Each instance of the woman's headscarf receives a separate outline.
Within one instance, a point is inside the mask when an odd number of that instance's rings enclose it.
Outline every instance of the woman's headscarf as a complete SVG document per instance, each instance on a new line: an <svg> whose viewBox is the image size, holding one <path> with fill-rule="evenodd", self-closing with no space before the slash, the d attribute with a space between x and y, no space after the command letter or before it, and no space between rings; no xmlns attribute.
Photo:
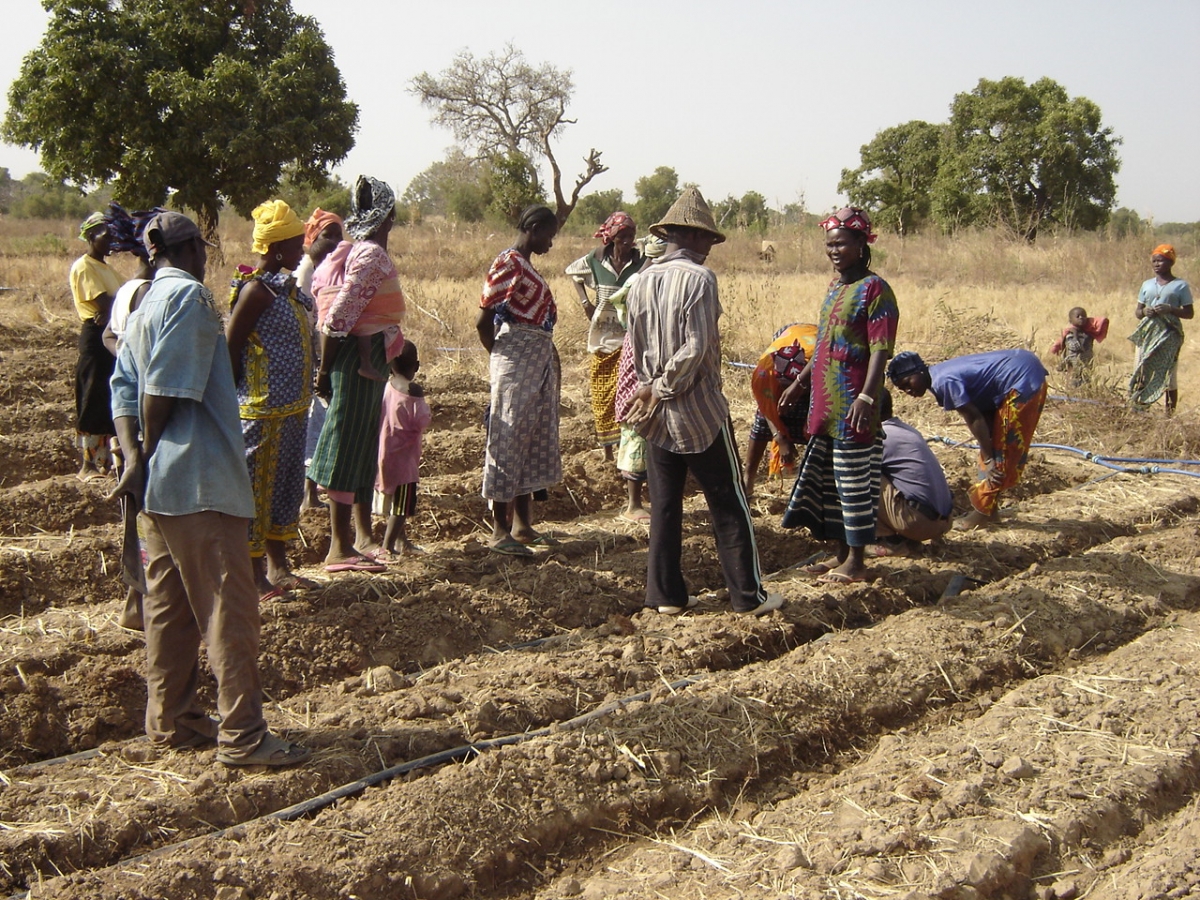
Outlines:
<svg viewBox="0 0 1200 900"><path fill-rule="evenodd" d="M642 251L644 257L654 260L658 259L665 255L666 247L666 242L662 239L654 235L650 235L644 240Z"/></svg>
<svg viewBox="0 0 1200 900"><path fill-rule="evenodd" d="M80 240L87 241L90 234L97 228L102 227L106 224L104 214L98 211L89 215L80 225L79 235L78 236Z"/></svg>
<svg viewBox="0 0 1200 900"><path fill-rule="evenodd" d="M335 213L325 211L317 207L312 213L304 225L305 243L305 248L311 246L328 226L335 223L344 227L343 219Z"/></svg>
<svg viewBox="0 0 1200 900"><path fill-rule="evenodd" d="M610 215L595 233L593 237L601 240L606 245L612 242L620 232L626 229L636 230L635 222L629 214L623 211L616 211Z"/></svg>
<svg viewBox="0 0 1200 900"><path fill-rule="evenodd" d="M1176 251L1172 244L1162 244L1153 249L1151 256L1161 255L1173 263L1176 261Z"/></svg>
<svg viewBox="0 0 1200 900"><path fill-rule="evenodd" d="M251 213L255 223L253 233L252 252L261 255L267 254L271 245L304 234L305 226L287 203L281 200L270 200L256 207Z"/></svg>
<svg viewBox="0 0 1200 900"><path fill-rule="evenodd" d="M391 188L385 183L369 176L358 176L351 195L351 212L344 222L346 231L353 240L362 240L373 234L392 211L395 205L395 195Z"/></svg>
<svg viewBox="0 0 1200 900"><path fill-rule="evenodd" d="M146 248L143 238L147 224L157 215L167 210L160 207L130 213L113 201L104 215L104 221L111 237L110 244L110 253L130 252L144 261L149 261L149 252Z"/></svg>
<svg viewBox="0 0 1200 900"><path fill-rule="evenodd" d="M844 207L818 224L827 232L839 228L844 228L865 234L867 243L875 243L876 235L872 232L870 220L867 214L862 209L854 207Z"/></svg>

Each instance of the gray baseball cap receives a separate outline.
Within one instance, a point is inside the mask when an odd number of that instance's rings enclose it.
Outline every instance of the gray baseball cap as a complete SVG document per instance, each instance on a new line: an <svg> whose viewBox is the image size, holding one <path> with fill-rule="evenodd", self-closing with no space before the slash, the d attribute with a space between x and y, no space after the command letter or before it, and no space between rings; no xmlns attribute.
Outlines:
<svg viewBox="0 0 1200 900"><path fill-rule="evenodd" d="M203 239L199 226L189 218L178 212L166 211L157 215L148 222L143 233L143 242L152 257L160 250L198 238L209 247L216 246Z"/></svg>

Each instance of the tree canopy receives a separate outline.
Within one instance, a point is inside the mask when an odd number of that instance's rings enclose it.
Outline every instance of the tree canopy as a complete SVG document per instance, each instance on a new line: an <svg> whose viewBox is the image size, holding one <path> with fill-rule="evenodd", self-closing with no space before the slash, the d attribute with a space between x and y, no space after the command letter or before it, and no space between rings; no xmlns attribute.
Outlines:
<svg viewBox="0 0 1200 900"><path fill-rule="evenodd" d="M667 166L658 166L652 174L638 178L635 183L635 193L637 200L631 212L641 228L647 228L662 218L682 192L675 169Z"/></svg>
<svg viewBox="0 0 1200 900"><path fill-rule="evenodd" d="M133 208L162 204L173 189L175 203L195 210L207 235L213 234L223 198L244 215L275 191L285 164L297 181L323 185L327 166L340 162L352 146L359 112L345 97L345 87L319 27L312 18L295 14L288 0L42 0L52 19L39 47L25 57L20 74L9 89L9 108L1 130L5 140L40 150L42 164L52 177L82 185L113 182L115 199Z"/></svg>
<svg viewBox="0 0 1200 900"><path fill-rule="evenodd" d="M1099 106L1084 97L1070 98L1063 87L1048 77L1027 85L1021 78L1007 77L994 82L983 78L973 91L955 96L942 147L943 159L950 164L940 167L933 200L943 218L998 222L1032 242L1043 225L1056 224L1093 230L1104 225L1116 196L1115 177L1120 165L1116 150L1120 140L1109 127L1102 126Z"/></svg>
<svg viewBox="0 0 1200 900"><path fill-rule="evenodd" d="M846 194L852 205L875 211L875 224L877 228L889 229L903 235L920 226L929 219L932 204L931 193L939 169L941 128L919 120L915 120L879 131L873 140L860 149L861 166L853 170L844 169L837 189Z"/></svg>
<svg viewBox="0 0 1200 900"><path fill-rule="evenodd" d="M482 159L499 160L501 165L510 168L518 155L534 162L544 158L551 168L552 186L560 227L576 206L582 188L607 169L600 161L600 151L593 148L584 160L585 167L569 196L563 191L561 170L553 149L553 141L567 125L576 123L565 115L574 87L569 70L559 70L547 62L538 67L531 65L522 52L509 44L504 50L479 59L466 49L457 55L449 67L437 76L424 72L412 79L410 89L433 113L433 122L450 130L458 142ZM532 187L540 194L540 179Z"/></svg>
<svg viewBox="0 0 1200 900"><path fill-rule="evenodd" d="M1021 78L1009 77L994 81L982 79L974 90L954 96L949 121L941 126L914 121L883 130L860 150L861 166L843 172L839 188L856 204L872 210L880 225L905 233L931 219L946 231L962 225L986 224L999 225L1028 240L1035 240L1040 228L1052 224L1093 230L1104 226L1115 201L1119 138L1101 122L1099 106L1084 97L1071 98L1060 84L1046 77L1029 85Z"/></svg>

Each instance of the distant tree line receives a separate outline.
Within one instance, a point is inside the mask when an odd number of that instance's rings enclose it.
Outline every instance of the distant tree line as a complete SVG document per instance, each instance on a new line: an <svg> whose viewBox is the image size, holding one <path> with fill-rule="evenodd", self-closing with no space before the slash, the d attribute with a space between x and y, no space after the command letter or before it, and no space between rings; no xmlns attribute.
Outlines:
<svg viewBox="0 0 1200 900"><path fill-rule="evenodd" d="M39 150L45 170L16 181L0 169L0 214L45 218L78 218L114 199L133 208L165 203L193 211L209 236L214 234L217 213L226 202L243 215L267 196L280 196L302 212L317 206L344 214L350 205L347 186L327 172L352 147L358 117L316 21L296 14L285 0L43 0L52 17L46 34L9 89L9 109L0 127L3 139ZM1102 123L1099 107L1045 77L1031 84L1012 77L980 81L974 90L954 96L946 123L908 122L882 130L861 149L859 167L843 170L838 189L871 211L878 227L906 234L926 228L998 227L1031 241L1046 227L1101 229L1122 235L1147 229L1136 211L1113 208L1120 139ZM583 193L606 169L598 149L589 150L573 183L565 177L554 146L564 129L577 121L567 115L574 88L570 70L530 62L512 45L482 58L464 50L440 73L413 76L407 88L431 110L432 122L454 134L457 144L410 182L400 199L400 222L440 217L467 222L512 222L529 203L547 203L575 233L592 229L618 207L628 210L643 229L659 219L683 189L675 169L665 165L636 180L632 199L617 188ZM722 230L758 233L787 224L813 222L802 199L774 210L758 190L709 200ZM90 72L121 72L120 78L82 78Z"/></svg>
<svg viewBox="0 0 1200 900"><path fill-rule="evenodd" d="M982 79L973 90L954 96L948 122L939 125L915 120L882 130L860 150L860 167L844 170L838 187L856 205L872 210L879 225L903 235L933 225L947 232L965 226L998 226L1032 242L1043 228L1056 226L1095 230L1107 225L1116 195L1115 177L1121 164L1115 148L1122 142L1102 121L1099 106L1084 97L1071 98L1060 84L1046 77L1028 85L1022 78L1008 77L995 81Z"/></svg>

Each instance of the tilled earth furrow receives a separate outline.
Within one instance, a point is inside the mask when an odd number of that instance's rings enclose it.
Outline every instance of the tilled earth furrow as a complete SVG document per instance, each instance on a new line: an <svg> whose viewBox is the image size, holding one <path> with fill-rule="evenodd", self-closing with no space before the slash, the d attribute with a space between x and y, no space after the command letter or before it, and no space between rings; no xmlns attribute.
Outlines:
<svg viewBox="0 0 1200 900"><path fill-rule="evenodd" d="M613 559L645 554L639 542L626 535L600 538L594 526L585 525L541 561L510 563L475 545L458 558L420 562L401 575L335 580L324 589L265 607L261 664L267 693L282 702L384 665L405 672L496 646L529 640L562 630L590 626L639 607L642 584ZM9 765L86 749L138 734L145 703L138 691L117 691L107 697L95 687L111 679L73 662L92 658L99 648L120 671L141 672L144 666L139 640L111 626L118 600L98 608L90 591L113 590L115 558L106 577L99 573L117 545L80 537L57 550L23 553L5 568L4 580L21 591L44 590L58 579L70 584L66 608L25 615L0 637L0 735L29 735L6 745ZM875 567L880 576L871 584L824 591L796 569L783 572L774 580L789 595L788 640L797 645L830 630L860 626L937 599L956 572L971 574L970 585L1099 543L1116 534L1134 534L1146 526L1190 514L1197 500L1169 481L1159 479L1132 496L1125 485L1111 481L1069 498L1092 510L1083 520L1046 516L1030 508L1006 525L1003 544L988 534L947 542L924 559L883 561ZM814 545L792 534L764 527L762 542L790 560ZM720 582L714 558L694 567L693 583ZM770 657L775 650L745 648L729 664ZM95 570L97 578L81 583L68 577L82 565ZM41 709L32 725L27 714L33 696ZM1047 505L1059 506L1058 495L1049 495Z"/></svg>
<svg viewBox="0 0 1200 900"><path fill-rule="evenodd" d="M920 733L884 735L870 755L833 777L811 776L806 788L759 811L711 817L676 835L671 845L636 843L583 882L583 894L628 899L663 896L824 898L900 896L944 900L1031 897L1040 900L1075 897L1136 898L1191 896L1200 868L1196 793L1200 770L1200 615L1190 613L1084 665L1025 682L996 701L980 716ZM1148 847L1130 846L1131 840L1148 823L1162 836ZM563 879L536 892L541 900L563 896Z"/></svg>
<svg viewBox="0 0 1200 900"><path fill-rule="evenodd" d="M302 770L263 780L228 772L215 763L212 752L160 752L141 741L104 745L102 754L91 759L13 770L0 797L0 821L16 825L0 835L0 859L13 887L56 871L102 866L154 846L228 826L283 808L392 764L488 738L531 730L567 720L618 698L676 680L780 655L793 646L791 629L784 621L727 616L720 627L697 619L677 629L656 616L644 616L638 624L619 616L595 629L555 637L534 648L482 654L407 676L381 664L363 674L273 706L272 720L317 748L317 760ZM53 723L46 723L28 746L49 745ZM130 691L145 692L137 677L130 679ZM23 708L26 723L42 721Z"/></svg>
<svg viewBox="0 0 1200 900"><path fill-rule="evenodd" d="M665 827L753 788L771 773L812 769L877 734L915 725L931 713L968 700L986 707L1004 695L1006 687L1033 674L1070 670L1072 656L1119 646L1145 632L1162 614L1200 604L1200 579L1147 563L1143 573L1103 566L1105 554L1135 560L1139 538L1123 538L1080 558L1054 561L1062 571L1031 570L935 608L918 608L892 617L867 630L839 633L776 658L712 676L684 691L657 690L655 696L578 731L564 731L492 753L411 783L396 783L299 824L253 824L245 830L248 845L287 855L273 859L273 876L253 857L240 857L237 843L220 843L227 857L189 849L126 873L107 872L56 881L47 896L84 897L100 884L136 895L211 896L212 880L261 895L389 897L410 884L418 897L452 897L469 890L481 894L544 865L569 842L578 849L581 836ZM996 741L1028 730L1010 717L996 732ZM967 788L964 809L980 798ZM1186 525L1171 537L1177 543L1190 531Z"/></svg>

